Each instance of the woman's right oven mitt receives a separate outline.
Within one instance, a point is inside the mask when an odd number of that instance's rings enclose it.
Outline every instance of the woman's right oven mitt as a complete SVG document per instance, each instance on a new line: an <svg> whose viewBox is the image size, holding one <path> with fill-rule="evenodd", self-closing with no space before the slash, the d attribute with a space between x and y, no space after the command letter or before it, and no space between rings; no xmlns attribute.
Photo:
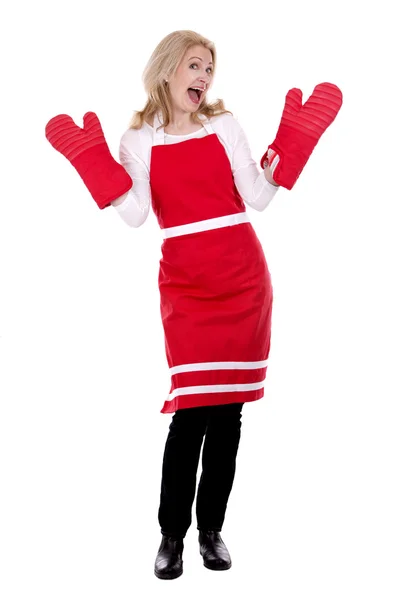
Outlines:
<svg viewBox="0 0 400 600"><path fill-rule="evenodd" d="M302 106L302 91L297 88L293 88L287 93L283 112L276 137L273 143L269 145L260 162L262 170L269 164L274 181L279 185L291 191L320 138L324 132L334 120L340 110L343 100L341 91L336 85L325 82L317 85L308 100Z"/></svg>
<svg viewBox="0 0 400 600"><path fill-rule="evenodd" d="M87 112L83 118L83 129L76 125L69 115L61 114L50 119L45 128L45 136L55 149L67 158L79 174L98 206L102 210L111 205L112 201L123 195L131 189L133 182L126 169L112 157L99 120L95 112Z"/></svg>

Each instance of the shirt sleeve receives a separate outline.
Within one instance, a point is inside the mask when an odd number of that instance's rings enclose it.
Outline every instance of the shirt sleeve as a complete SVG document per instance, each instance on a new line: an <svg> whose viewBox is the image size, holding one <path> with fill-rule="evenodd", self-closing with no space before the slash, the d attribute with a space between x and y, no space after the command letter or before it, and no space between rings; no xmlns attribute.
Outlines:
<svg viewBox="0 0 400 600"><path fill-rule="evenodd" d="M123 136L120 143L119 152L119 159L121 163L133 180L133 185L130 191L125 194L122 203L113 205L115 209L123 220L131 227L139 227L145 222L148 216L151 202L151 193L149 171L146 165L137 153L128 147L125 136Z"/></svg>
<svg viewBox="0 0 400 600"><path fill-rule="evenodd" d="M280 187L272 184L267 181L263 171L259 172L258 166L252 157L247 137L236 118L232 117L236 136L233 146L232 159L232 170L235 183L238 191L244 202L256 210L261 211L265 210L274 197Z"/></svg>

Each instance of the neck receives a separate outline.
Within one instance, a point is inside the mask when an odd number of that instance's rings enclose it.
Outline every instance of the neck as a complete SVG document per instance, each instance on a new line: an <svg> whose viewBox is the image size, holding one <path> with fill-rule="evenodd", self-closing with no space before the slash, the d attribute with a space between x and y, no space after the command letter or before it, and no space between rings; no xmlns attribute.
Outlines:
<svg viewBox="0 0 400 600"><path fill-rule="evenodd" d="M180 110L172 109L172 115L170 123L170 127L179 130L187 129L194 125L194 122L192 118L192 113Z"/></svg>

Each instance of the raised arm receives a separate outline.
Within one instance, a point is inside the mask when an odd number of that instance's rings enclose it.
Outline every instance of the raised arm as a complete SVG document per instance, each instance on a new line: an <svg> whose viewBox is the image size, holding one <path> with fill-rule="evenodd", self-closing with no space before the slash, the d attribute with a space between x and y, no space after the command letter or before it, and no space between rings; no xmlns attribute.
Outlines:
<svg viewBox="0 0 400 600"><path fill-rule="evenodd" d="M141 147L135 131L129 130L121 137L119 152L119 160L133 180L134 184L130 191L112 202L112 204L122 219L131 227L138 227L142 225L148 217L151 201L151 192L149 176L149 169L139 154Z"/></svg>
<svg viewBox="0 0 400 600"><path fill-rule="evenodd" d="M227 123L229 126L229 137L233 135L232 170L236 187L244 202L253 208L258 211L263 211L269 205L279 188L273 180L268 165L260 174L257 164L253 158L251 152L247 137L244 131L237 120L232 116Z"/></svg>

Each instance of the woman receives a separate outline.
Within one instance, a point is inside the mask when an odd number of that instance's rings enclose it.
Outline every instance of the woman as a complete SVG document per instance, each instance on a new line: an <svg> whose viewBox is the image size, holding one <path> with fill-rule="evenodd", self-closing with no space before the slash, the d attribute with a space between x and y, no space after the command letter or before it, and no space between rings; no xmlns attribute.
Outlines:
<svg viewBox="0 0 400 600"><path fill-rule="evenodd" d="M154 50L144 73L144 85L149 97L144 109L136 113L120 144L120 166L110 155L99 121L94 113L85 114L83 131L66 114L55 117L46 125L46 136L55 148L64 154L76 168L100 208L113 205L127 225L138 227L146 220L151 203L164 237L159 275L160 305L165 337L165 348L171 375L171 390L160 412L174 413L166 443L163 461L159 515L162 537L155 564L155 576L172 580L183 573L183 541L191 524L191 512L196 490L196 476L203 439L202 472L198 488L196 510L200 549L205 567L215 570L225 570L231 567L230 555L220 535L233 482L240 435L242 404L262 398L270 345L273 294L270 275L262 248L247 215L245 203L258 210L265 210L281 185L291 190L323 132L335 118L342 102L340 90L332 84L320 84L303 107L300 89L289 90L277 137L261 159L262 173L253 160L244 131L221 100L208 104L207 95L215 76L216 51L213 43L195 32L184 30L167 35Z"/></svg>

